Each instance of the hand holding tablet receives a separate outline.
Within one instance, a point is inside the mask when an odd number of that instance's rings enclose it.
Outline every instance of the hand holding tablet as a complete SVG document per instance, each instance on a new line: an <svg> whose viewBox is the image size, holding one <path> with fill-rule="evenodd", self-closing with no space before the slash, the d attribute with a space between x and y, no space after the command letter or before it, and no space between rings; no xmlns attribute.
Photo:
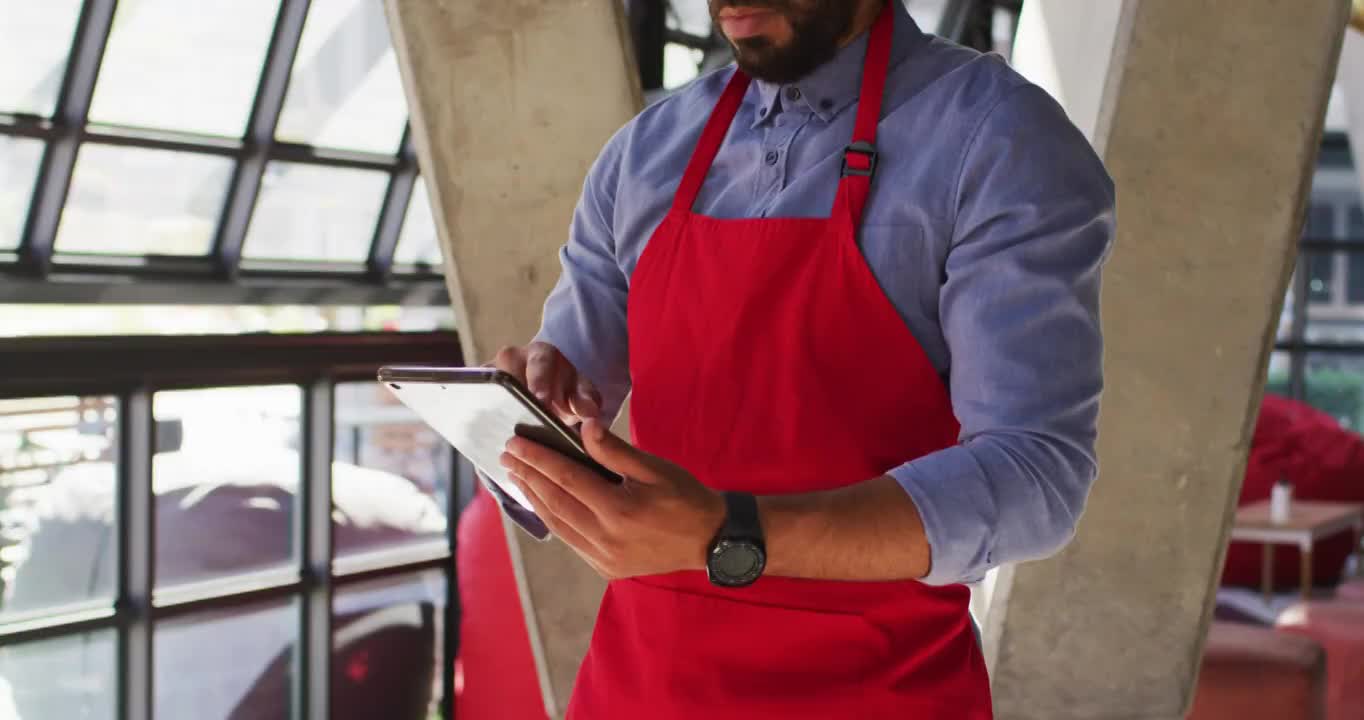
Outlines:
<svg viewBox="0 0 1364 720"><path fill-rule="evenodd" d="M620 482L621 478L592 459L586 451L576 430L559 419L558 414L535 399L517 379L504 371L490 368L453 368L410 366L388 366L380 369L378 380L470 461L489 482L488 486L513 521L537 539L547 539L549 531L535 514L529 501L508 477L498 460L507 442L516 434L551 448L598 472L605 481Z"/></svg>

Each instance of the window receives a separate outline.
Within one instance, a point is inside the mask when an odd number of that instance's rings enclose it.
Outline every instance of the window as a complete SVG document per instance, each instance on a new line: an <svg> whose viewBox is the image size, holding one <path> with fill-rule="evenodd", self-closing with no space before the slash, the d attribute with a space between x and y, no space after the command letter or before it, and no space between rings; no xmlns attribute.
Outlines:
<svg viewBox="0 0 1364 720"><path fill-rule="evenodd" d="M243 136L279 5L279 0L197 0L192 6L180 0L144 0L118 4L90 110L90 120L95 123L154 128L227 137Z"/></svg>
<svg viewBox="0 0 1364 720"><path fill-rule="evenodd" d="M1335 418L1344 427L1364 431L1364 332L1364 210L1361 206L1359 182L1344 136L1328 133L1323 145L1314 179L1299 255L1298 275L1287 297L1268 377L1267 391L1301 400ZM1294 312L1297 293L1305 289L1309 302Z"/></svg>
<svg viewBox="0 0 1364 720"><path fill-rule="evenodd" d="M382 4L371 0L313 0L294 64L289 90L277 132L279 140L340 149L386 154L397 153L406 120L405 102L398 68Z"/></svg>
<svg viewBox="0 0 1364 720"><path fill-rule="evenodd" d="M1307 253L1306 260L1306 265L1309 276L1308 280L1309 300L1314 303L1331 303L1334 297L1334 282L1335 272L1333 255L1323 252Z"/></svg>
<svg viewBox="0 0 1364 720"><path fill-rule="evenodd" d="M110 629L0 647L0 717L16 719L77 718L92 720L114 720L118 717L116 697L116 633Z"/></svg>
<svg viewBox="0 0 1364 720"><path fill-rule="evenodd" d="M190 614L156 624L153 633L153 717L158 718L287 718L296 668L294 654L299 638L299 612L296 601L262 603Z"/></svg>
<svg viewBox="0 0 1364 720"><path fill-rule="evenodd" d="M386 178L384 174L366 170L314 166L294 163L274 162L267 168L256 213L246 239L245 257L255 259L286 260L313 260L362 263L366 260L384 197Z"/></svg>
<svg viewBox="0 0 1364 720"><path fill-rule="evenodd" d="M43 148L42 142L27 138L9 138L0 136L0 191L0 251L12 250L18 247Z"/></svg>
<svg viewBox="0 0 1364 720"><path fill-rule="evenodd" d="M367 0L205 0L189 7L178 0L102 2L0 0L0 86L0 303L58 302L134 304L178 302L197 295L214 304L445 305L448 301L425 196L413 197L417 168L402 83L381 4Z"/></svg>
<svg viewBox="0 0 1364 720"><path fill-rule="evenodd" d="M417 178L394 259L399 265L420 267L427 270L439 268L442 262L442 253L424 178Z"/></svg>
<svg viewBox="0 0 1364 720"><path fill-rule="evenodd" d="M156 530L156 582L157 588L288 566L294 558L291 535L302 467L300 452L301 391L296 385L163 391L154 395L153 412L158 431L152 468Z"/></svg>
<svg viewBox="0 0 1364 720"><path fill-rule="evenodd" d="M0 0L0 68L6 68L0 75L0 112L25 113L48 117L54 112L82 0ZM6 166L0 159L0 166Z"/></svg>
<svg viewBox="0 0 1364 720"><path fill-rule="evenodd" d="M335 708L346 708L352 718L437 718L442 690L439 674L431 670L446 667L443 626L448 588L444 573L430 572L397 581L380 581L348 587L334 596L332 613L331 705Z"/></svg>
<svg viewBox="0 0 1364 720"><path fill-rule="evenodd" d="M77 397L71 396L0 400L0 621L12 620L63 607L93 603L107 606L114 596L116 571L113 550L115 481L117 458L118 402L111 396Z"/></svg>
<svg viewBox="0 0 1364 720"><path fill-rule="evenodd" d="M1334 259L1332 255L1324 252L1308 253L1306 261L1308 276L1308 300L1313 303L1332 303L1335 277ZM1314 204L1309 207L1304 233L1305 238L1311 241L1319 241L1335 239L1335 210L1333 206L1325 204Z"/></svg>
<svg viewBox="0 0 1364 720"><path fill-rule="evenodd" d="M376 382L338 384L335 389L334 456L332 474L334 537L337 557L400 546L443 545L449 524L447 509L451 500L453 459L450 445Z"/></svg>
<svg viewBox="0 0 1364 720"><path fill-rule="evenodd" d="M87 144L81 146L55 244L56 252L137 255L207 255L211 248L216 224L233 166L228 158L174 151Z"/></svg>
<svg viewBox="0 0 1364 720"><path fill-rule="evenodd" d="M1360 252L1351 251L1346 254L1346 301L1350 304L1364 303L1364 211L1359 204L1353 204L1348 208L1345 240L1354 243L1361 243Z"/></svg>
<svg viewBox="0 0 1364 720"><path fill-rule="evenodd" d="M0 718L126 717L119 702L146 702L156 718L207 717L449 718L454 689L453 659L444 644L453 616L452 515L472 490L471 472L458 473L455 452L379 388L372 378L378 365L399 356L413 362L460 362L456 338L445 334L324 335L10 341L0 396ZM66 376L77 367L81 382L110 388L81 395L14 395L14 388Z"/></svg>

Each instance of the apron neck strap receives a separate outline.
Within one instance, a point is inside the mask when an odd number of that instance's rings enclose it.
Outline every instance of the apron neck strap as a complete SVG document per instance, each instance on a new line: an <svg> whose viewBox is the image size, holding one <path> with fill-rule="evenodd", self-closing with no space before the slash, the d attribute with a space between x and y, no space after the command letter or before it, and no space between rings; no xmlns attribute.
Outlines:
<svg viewBox="0 0 1364 720"><path fill-rule="evenodd" d="M674 208L684 212L691 212L708 172L739 109L750 82L749 76L741 70L736 69L710 116L686 169L674 200Z"/></svg>
<svg viewBox="0 0 1364 720"><path fill-rule="evenodd" d="M859 225L877 163L876 139L893 40L894 14L892 3L899 0L887 0L871 29L864 64L852 143L845 149L838 198L835 203L835 216L844 210L855 226ZM686 169L674 199L674 209L684 212L691 212L707 174L742 103L743 98L751 82L749 76L741 70L736 69L710 116Z"/></svg>
<svg viewBox="0 0 1364 720"><path fill-rule="evenodd" d="M877 130L880 118L893 41L894 14L892 3L899 0L887 0L871 29L863 70L852 142L844 149L839 191L834 211L837 216L843 209L855 228L859 226L870 191L871 183L878 165Z"/></svg>

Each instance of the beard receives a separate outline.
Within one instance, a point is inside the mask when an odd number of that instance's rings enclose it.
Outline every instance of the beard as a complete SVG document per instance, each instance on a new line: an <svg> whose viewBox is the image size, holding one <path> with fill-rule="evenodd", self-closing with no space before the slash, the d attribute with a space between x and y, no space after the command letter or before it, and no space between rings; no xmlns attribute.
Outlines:
<svg viewBox="0 0 1364 720"><path fill-rule="evenodd" d="M776 84L785 84L798 81L835 56L853 23L859 4L853 0L709 0L709 10L715 27L719 27L719 12L730 7L740 7L769 9L782 15L791 26L792 34L787 44L779 45L764 37L751 37L732 42L737 66L751 77Z"/></svg>

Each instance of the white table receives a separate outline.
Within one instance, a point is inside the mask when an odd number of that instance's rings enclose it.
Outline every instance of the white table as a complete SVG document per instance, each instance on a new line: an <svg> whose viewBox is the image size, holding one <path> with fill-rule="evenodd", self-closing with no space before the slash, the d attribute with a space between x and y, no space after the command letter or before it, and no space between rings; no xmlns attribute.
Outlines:
<svg viewBox="0 0 1364 720"><path fill-rule="evenodd" d="M1313 547L1320 539L1348 531L1353 531L1353 553L1360 553L1359 541L1364 529L1364 505L1359 504L1301 500L1293 500L1290 507L1290 517L1283 523L1272 522L1270 515L1270 502L1267 500L1238 508L1231 532L1231 541L1261 543L1263 547L1262 571L1262 588L1267 601L1273 591L1273 545L1296 545L1301 553L1301 590L1304 598L1309 598L1312 586L1312 559Z"/></svg>

